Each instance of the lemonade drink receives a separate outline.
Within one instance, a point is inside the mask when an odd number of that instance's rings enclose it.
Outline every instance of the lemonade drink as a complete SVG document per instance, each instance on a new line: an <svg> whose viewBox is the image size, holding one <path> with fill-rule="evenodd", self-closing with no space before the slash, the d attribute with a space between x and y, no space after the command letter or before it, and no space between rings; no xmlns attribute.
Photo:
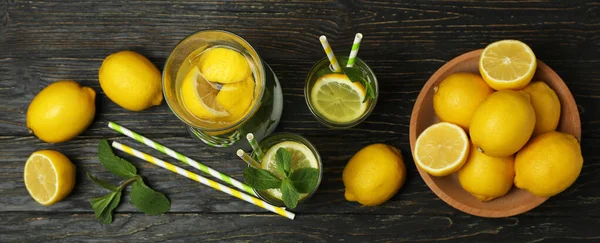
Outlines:
<svg viewBox="0 0 600 243"><path fill-rule="evenodd" d="M249 44L240 37L229 32L209 30L198 32L186 38L174 49L166 63L163 75L163 90L168 104L171 109L180 119L186 123L191 134L209 145L216 147L227 147L247 149L247 143L236 143L247 133L252 132L259 139L263 138L273 132L280 119L282 108L282 96L279 82L269 66L262 62L259 56Z"/></svg>
<svg viewBox="0 0 600 243"><path fill-rule="evenodd" d="M276 153L279 148L284 148L292 154L291 168L291 172L297 169L304 168L315 168L319 170L319 177L315 188L309 193L300 193L299 198L300 202L307 199L315 193L320 183L322 175L322 165L320 157L314 146L306 139L302 136L290 133L278 133L264 139L259 145L264 153L261 165L263 169L268 171L282 180L283 176L277 168L276 161ZM281 206L285 206L282 200L282 194L280 189L267 189L269 190L259 191L255 190L258 196L264 200L274 205Z"/></svg>
<svg viewBox="0 0 600 243"><path fill-rule="evenodd" d="M378 93L378 86L376 76L366 63L357 57L353 68L355 75L350 76L364 80L364 84L356 80L351 80L349 76L342 72L334 72L330 65L328 58L323 58L314 65L308 75L304 89L306 101L311 111L318 121L327 126L333 128L349 128L354 126L365 120L372 111L377 101ZM345 67L348 59L347 57L337 56L340 66Z"/></svg>

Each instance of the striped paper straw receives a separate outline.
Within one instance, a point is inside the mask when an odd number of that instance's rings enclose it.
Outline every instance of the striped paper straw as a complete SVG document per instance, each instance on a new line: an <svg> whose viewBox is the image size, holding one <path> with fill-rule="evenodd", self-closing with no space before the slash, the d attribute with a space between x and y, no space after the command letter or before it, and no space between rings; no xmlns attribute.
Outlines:
<svg viewBox="0 0 600 243"><path fill-rule="evenodd" d="M333 68L335 72L341 72L341 68L336 58L330 45L327 40L326 36L322 35L319 39L329 60L330 60L331 65Z"/></svg>
<svg viewBox="0 0 600 243"><path fill-rule="evenodd" d="M246 153L241 149L238 149L236 153L238 157L239 157L244 161L251 166L255 168L261 168L261 165L254 160L251 156Z"/></svg>
<svg viewBox="0 0 600 243"><path fill-rule="evenodd" d="M174 165L127 146L117 142L112 142L112 147L141 159L178 174L220 191L228 194L250 203L278 214L282 216L294 220L295 214L285 210L284 208L274 206L252 196L250 196L241 192L199 175L187 170L181 168Z"/></svg>
<svg viewBox="0 0 600 243"><path fill-rule="evenodd" d="M346 67L353 67L353 66L355 62L360 45L361 39L362 41L363 36L361 33L357 33L355 36L349 57Z"/></svg>
<svg viewBox="0 0 600 243"><path fill-rule="evenodd" d="M256 194L251 187L232 178L211 168L196 161L173 150L161 144L147 138L113 122L109 122L108 127L118 132L146 145L172 157L203 172L208 174L226 183L244 191L252 195L256 196Z"/></svg>
<svg viewBox="0 0 600 243"><path fill-rule="evenodd" d="M262 160L264 156L264 154L257 141L252 133L248 133L246 136L246 137L254 152L259 162L262 162Z"/></svg>

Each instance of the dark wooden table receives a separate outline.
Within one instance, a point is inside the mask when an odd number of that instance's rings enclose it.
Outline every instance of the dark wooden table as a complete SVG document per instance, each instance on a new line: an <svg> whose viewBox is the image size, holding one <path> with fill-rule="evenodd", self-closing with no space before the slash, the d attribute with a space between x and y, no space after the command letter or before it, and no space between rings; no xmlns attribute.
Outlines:
<svg viewBox="0 0 600 243"><path fill-rule="evenodd" d="M370 242L434 241L449 242L517 241L544 242L600 241L600 69L600 3L596 1L317 1L226 1L195 2L191 1L28 1L2 0L0 7L0 242L43 241L115 241L268 242L323 242L327 241ZM107 121L116 121L216 169L240 179L245 165L233 154L208 148L191 138L165 104L137 113L126 111L109 100L98 85L97 73L103 59L111 53L126 49L137 51L161 68L174 45L187 35L202 29L225 29L239 34L251 43L276 72L283 86L284 112L277 131L300 133L316 145L324 161L324 178L317 194L299 211L295 221L288 220L126 155L154 187L168 195L172 203L172 211L160 216L147 216L138 212L126 199L118 209L113 224L103 225L95 219L88 200L106 192L85 178L86 171L117 183L118 179L111 175L98 163L95 145L103 138L120 141L160 157L165 157L107 128ZM410 114L417 95L429 76L447 61L462 53L483 47L492 41L509 38L520 39L529 44L538 57L554 69L567 83L577 102L581 116L583 132L582 147L585 160L582 173L573 186L531 211L515 217L492 219L470 216L447 205L433 194L418 175L410 153L408 135ZM380 85L379 103L369 118L357 127L347 130L330 130L318 123L307 108L303 94L304 80L313 63L324 56L317 36L326 34L335 51L345 56L356 31L365 34L359 55L371 65L378 77ZM61 79L72 79L97 91L97 113L93 123L81 136L62 144L48 144L27 133L25 114L30 101L44 86ZM391 144L401 149L408 169L406 185L388 202L378 207L365 207L345 201L341 173L348 159L363 146L377 142ZM28 194L23 183L23 166L29 155L39 149L55 149L67 155L77 166L77 183L73 192L61 202L49 207L40 206Z"/></svg>

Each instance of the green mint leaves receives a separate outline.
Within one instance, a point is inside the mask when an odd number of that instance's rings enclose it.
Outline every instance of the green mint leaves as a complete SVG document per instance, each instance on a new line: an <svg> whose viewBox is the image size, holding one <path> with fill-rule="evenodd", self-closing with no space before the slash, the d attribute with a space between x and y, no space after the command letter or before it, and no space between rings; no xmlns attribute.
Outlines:
<svg viewBox="0 0 600 243"><path fill-rule="evenodd" d="M249 167L244 171L244 178L246 183L257 190L263 190L279 188L282 193L282 198L284 203L288 208L292 209L296 207L300 197L300 193L310 193L316 187L319 176L319 170L315 168L301 168L291 171L292 163L292 155L286 148L279 148L277 151L275 156L277 168L281 173L283 175L281 179L277 177L270 172L266 170Z"/></svg>
<svg viewBox="0 0 600 243"><path fill-rule="evenodd" d="M365 102L369 99L373 99L375 98L375 94L372 86L371 83L366 80L363 76L359 68L355 67L343 67L342 69L343 71L348 77L352 82L360 82L365 88L366 94L365 99L361 102Z"/></svg>
<svg viewBox="0 0 600 243"><path fill-rule="evenodd" d="M127 178L120 186L115 186L103 180L94 177L89 173L87 173L88 178L96 184L112 192L101 197L91 199L90 203L95 213L95 217L103 223L108 224L112 223L113 218L112 213L115 208L119 205L123 190L127 185L132 184L131 191L129 195L131 203L139 210L144 213L150 215L157 215L162 214L170 210L170 202L165 195L152 189L145 184L142 177L137 174L137 170L134 165L127 161L116 156L113 152L107 140L101 140L98 146L98 156L102 165L115 175L122 177Z"/></svg>

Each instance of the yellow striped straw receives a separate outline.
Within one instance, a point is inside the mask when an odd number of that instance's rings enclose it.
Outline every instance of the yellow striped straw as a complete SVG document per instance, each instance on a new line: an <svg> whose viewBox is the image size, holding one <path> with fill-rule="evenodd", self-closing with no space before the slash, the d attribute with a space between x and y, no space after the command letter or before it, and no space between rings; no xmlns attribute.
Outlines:
<svg viewBox="0 0 600 243"><path fill-rule="evenodd" d="M255 168L261 168L261 165L257 162L249 155L242 150L243 149L238 149L236 153L238 157L239 157L244 161L251 166Z"/></svg>
<svg viewBox="0 0 600 243"><path fill-rule="evenodd" d="M327 40L326 36L322 35L319 39L330 62L334 72L340 72L342 71L340 66L336 58L330 45Z"/></svg>
<svg viewBox="0 0 600 243"><path fill-rule="evenodd" d="M132 148L117 142L112 142L112 147L141 159L178 174L220 191L228 194L267 210L293 220L295 216L295 214L284 209L267 203L259 199L223 185L215 181L211 180L187 170L181 168L174 165Z"/></svg>

